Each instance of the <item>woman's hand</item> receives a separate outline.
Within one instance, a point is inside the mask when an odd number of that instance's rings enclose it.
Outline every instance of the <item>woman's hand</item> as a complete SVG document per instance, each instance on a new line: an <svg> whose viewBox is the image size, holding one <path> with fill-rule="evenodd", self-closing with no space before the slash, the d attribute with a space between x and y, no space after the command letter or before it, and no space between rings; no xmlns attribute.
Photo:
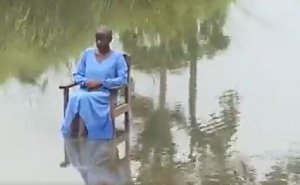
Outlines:
<svg viewBox="0 0 300 185"><path fill-rule="evenodd" d="M86 86L89 90L93 90L97 88L101 87L102 83L99 81L92 80L88 80L85 84Z"/></svg>

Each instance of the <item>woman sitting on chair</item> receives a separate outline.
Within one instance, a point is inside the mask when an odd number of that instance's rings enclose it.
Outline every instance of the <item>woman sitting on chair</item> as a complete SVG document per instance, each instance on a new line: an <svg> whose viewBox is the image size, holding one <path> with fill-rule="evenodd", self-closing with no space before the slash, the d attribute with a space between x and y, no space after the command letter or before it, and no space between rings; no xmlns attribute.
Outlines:
<svg viewBox="0 0 300 185"><path fill-rule="evenodd" d="M95 36L97 48L88 48L84 50L82 54L76 70L73 74L74 82L80 85L80 89L74 92L70 97L66 110L65 118L63 122L61 130L64 136L74 136L74 132L77 137L86 137L94 139L111 139L114 134L114 130L110 110L110 90L118 86L126 85L128 82L128 67L123 54L110 49L110 43L112 40L112 31L105 27L100 27L96 32ZM77 127L77 131L73 130Z"/></svg>

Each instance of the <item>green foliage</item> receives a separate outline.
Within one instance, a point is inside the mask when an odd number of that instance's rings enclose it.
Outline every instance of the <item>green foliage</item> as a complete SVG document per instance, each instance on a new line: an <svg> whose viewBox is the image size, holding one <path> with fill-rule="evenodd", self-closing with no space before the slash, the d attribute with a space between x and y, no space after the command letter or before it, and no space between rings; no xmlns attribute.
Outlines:
<svg viewBox="0 0 300 185"><path fill-rule="evenodd" d="M0 68L0 84L10 77L15 77L25 82L32 83L49 67L67 61L70 56L78 56L82 49L93 42L93 34L96 27L101 24L106 24L112 27L120 36L125 50L133 55L133 62L137 69L145 71L153 71L163 66L169 69L177 69L187 65L186 60L187 54L191 51L186 51L185 46L188 45L188 40L197 40L194 50L200 55L206 55L213 56L218 50L226 48L228 44L228 37L223 35L222 30L227 10L232 0L214 0L210 1L200 0L193 0L189 1L179 0L172 1L168 0L104 0L100 1L94 0L87 2L83 0L28 0L24 1L0 0L0 55L1 59ZM200 34L197 30L199 21L203 28Z"/></svg>

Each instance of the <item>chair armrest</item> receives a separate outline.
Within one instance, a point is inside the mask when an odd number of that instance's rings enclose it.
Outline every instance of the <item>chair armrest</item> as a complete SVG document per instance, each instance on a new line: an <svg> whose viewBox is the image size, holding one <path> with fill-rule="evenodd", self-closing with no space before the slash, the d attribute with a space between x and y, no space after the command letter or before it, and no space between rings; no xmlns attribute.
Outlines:
<svg viewBox="0 0 300 185"><path fill-rule="evenodd" d="M68 89L77 85L79 85L77 83L73 82L65 85L61 85L60 84L59 89Z"/></svg>
<svg viewBox="0 0 300 185"><path fill-rule="evenodd" d="M71 88L78 85L77 83L73 82L74 83L70 83L65 85L61 85L60 84L59 89L66 89ZM124 88L128 86L129 85L125 85L121 86L116 86L109 88L112 90L116 90Z"/></svg>
<svg viewBox="0 0 300 185"><path fill-rule="evenodd" d="M109 88L112 90L116 90L128 87L128 85L124 85L122 86L116 86Z"/></svg>

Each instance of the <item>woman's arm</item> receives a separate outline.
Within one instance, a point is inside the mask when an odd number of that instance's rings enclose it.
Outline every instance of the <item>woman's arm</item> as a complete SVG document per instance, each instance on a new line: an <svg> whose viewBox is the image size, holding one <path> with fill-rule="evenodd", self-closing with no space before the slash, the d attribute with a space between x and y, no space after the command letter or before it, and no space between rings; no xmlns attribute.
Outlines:
<svg viewBox="0 0 300 185"><path fill-rule="evenodd" d="M128 82L128 70L127 61L126 63L125 59L122 54L120 54L117 56L116 67L116 76L115 78L111 78L105 79L102 83L103 87L106 88L110 89L114 87L119 86L126 85Z"/></svg>
<svg viewBox="0 0 300 185"><path fill-rule="evenodd" d="M73 73L73 78L74 82L80 85L81 86L83 86L87 80L86 76L85 78L86 60L86 51L84 51L83 53L82 51L81 57L77 65L77 67Z"/></svg>

